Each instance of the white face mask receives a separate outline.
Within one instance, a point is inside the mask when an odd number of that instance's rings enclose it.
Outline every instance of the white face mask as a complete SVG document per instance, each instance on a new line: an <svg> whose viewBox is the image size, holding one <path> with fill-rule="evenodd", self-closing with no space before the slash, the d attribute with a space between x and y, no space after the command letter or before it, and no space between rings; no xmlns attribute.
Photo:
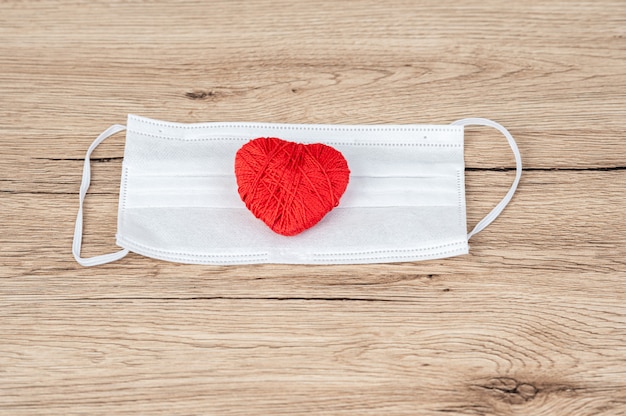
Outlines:
<svg viewBox="0 0 626 416"><path fill-rule="evenodd" d="M122 258L130 251L158 259L184 263L227 265L260 263L339 264L403 262L447 257L469 253L468 239L491 223L511 200L521 176L521 158L514 139L504 127L490 120L476 118L460 120L449 125L300 125L257 123L217 123L185 124L165 122L129 115L119 201L117 243L123 251L89 258L80 257L82 234L83 201L90 182L90 154L104 139L126 128L120 125L111 126L94 141L87 152L80 192L80 205L75 228L73 254L79 264L86 266L102 264ZM239 195L234 169L236 153L245 144L258 137L274 137L298 143L324 143L342 153L350 169L350 180L339 204L314 226L295 236L278 235L250 212ZM464 125L481 125L494 127L504 134L515 156L516 177L507 195L471 232L467 234L464 176Z"/></svg>

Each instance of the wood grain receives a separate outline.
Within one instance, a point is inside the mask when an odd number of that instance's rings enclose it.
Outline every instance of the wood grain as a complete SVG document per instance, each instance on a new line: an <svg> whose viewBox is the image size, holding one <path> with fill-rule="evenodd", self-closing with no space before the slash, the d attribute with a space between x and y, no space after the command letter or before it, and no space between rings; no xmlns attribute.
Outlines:
<svg viewBox="0 0 626 416"><path fill-rule="evenodd" d="M0 2L0 212L0 415L161 414L390 415L626 415L626 223L624 216L626 169L626 4L622 1L314 1L310 2L20 1ZM487 116L507 126L518 141L526 169L516 197L496 222L472 239L470 255L426 262L353 266L299 266L267 265L228 267L179 265L131 254L119 262L86 269L75 264L70 251L84 153L94 137L110 124L124 122L127 113L182 122L221 120L308 123L445 123L467 116ZM513 177L513 159L503 139L485 128L471 128L466 135L468 222L474 225L504 195ZM124 141L121 133L94 152L92 187L87 200L84 255L94 255L114 250L117 199Z"/></svg>

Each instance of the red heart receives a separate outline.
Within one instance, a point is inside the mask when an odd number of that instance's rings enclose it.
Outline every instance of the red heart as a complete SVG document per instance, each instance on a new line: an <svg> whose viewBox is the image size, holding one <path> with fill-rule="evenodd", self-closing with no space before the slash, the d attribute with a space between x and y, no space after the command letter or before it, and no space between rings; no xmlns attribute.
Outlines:
<svg viewBox="0 0 626 416"><path fill-rule="evenodd" d="M235 159L235 171L239 194L248 209L277 233L287 236L293 236L315 225L330 211L337 205L348 184L350 172L346 160L340 152L329 146L318 143L306 145L274 138L261 138L249 141L238 150Z"/></svg>

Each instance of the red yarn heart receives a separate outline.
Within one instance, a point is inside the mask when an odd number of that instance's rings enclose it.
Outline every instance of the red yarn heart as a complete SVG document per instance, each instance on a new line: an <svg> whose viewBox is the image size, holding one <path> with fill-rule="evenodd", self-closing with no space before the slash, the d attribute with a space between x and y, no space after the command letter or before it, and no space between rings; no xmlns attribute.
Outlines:
<svg viewBox="0 0 626 416"><path fill-rule="evenodd" d="M274 138L262 138L252 140L241 147L235 156L235 171L239 194L248 209L278 234L289 236L295 235L315 225L330 211L337 205L348 184L350 172L346 160L340 152L329 146L318 143L306 145Z"/></svg>

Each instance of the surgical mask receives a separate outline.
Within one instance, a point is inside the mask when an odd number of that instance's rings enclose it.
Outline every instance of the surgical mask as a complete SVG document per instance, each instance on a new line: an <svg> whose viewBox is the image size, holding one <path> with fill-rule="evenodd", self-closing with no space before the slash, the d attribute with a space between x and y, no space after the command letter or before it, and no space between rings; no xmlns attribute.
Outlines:
<svg viewBox="0 0 626 416"><path fill-rule="evenodd" d="M514 139L502 125L486 119L472 118L459 120L449 125L323 125L256 123L208 123L186 124L167 122L129 115L126 127L115 124L98 136L87 151L79 197L79 209L74 233L73 254L78 263L85 266L99 265L120 259L131 251L155 259L184 263L223 265L263 263L310 264L345 264L407 262L448 257L469 253L468 240L492 222L511 200L521 176L521 157ZM248 209L239 193L239 184L234 169L237 152L253 139L269 137L302 144L321 143L334 149L344 157L349 169L349 181L337 205L313 226L294 236L287 236L276 233ZM464 125L490 126L500 131L506 138L515 156L516 174L513 184L503 200L468 233L467 229L464 166ZM83 202L90 184L90 154L102 141L125 129L126 137L119 201L116 244L123 249L117 252L88 258L81 257Z"/></svg>

